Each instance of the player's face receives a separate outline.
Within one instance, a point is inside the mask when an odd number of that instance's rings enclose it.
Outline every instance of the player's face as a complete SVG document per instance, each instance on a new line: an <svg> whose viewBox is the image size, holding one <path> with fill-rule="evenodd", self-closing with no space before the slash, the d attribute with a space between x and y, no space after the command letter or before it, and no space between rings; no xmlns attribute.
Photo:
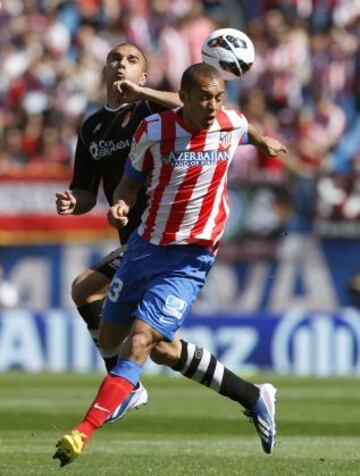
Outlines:
<svg viewBox="0 0 360 476"><path fill-rule="evenodd" d="M184 105L184 117L186 117L191 129L195 130L204 129L208 129L213 123L215 119L217 111L222 107L224 99L224 83L223 79L219 77L211 78L204 76L199 76L196 83L190 91L180 91L180 96Z"/></svg>
<svg viewBox="0 0 360 476"><path fill-rule="evenodd" d="M144 59L140 51L135 47L131 45L123 45L113 49L110 53L109 53L104 73L106 82L110 87L115 81L130 80L137 84L142 85L145 83L146 79L145 64Z"/></svg>

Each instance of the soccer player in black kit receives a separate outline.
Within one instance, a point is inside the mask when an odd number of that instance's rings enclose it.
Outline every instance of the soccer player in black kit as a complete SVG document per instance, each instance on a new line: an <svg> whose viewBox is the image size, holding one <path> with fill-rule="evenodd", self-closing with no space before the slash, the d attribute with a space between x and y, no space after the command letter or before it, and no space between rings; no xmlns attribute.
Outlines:
<svg viewBox="0 0 360 476"><path fill-rule="evenodd" d="M144 86L146 79L146 58L139 48L130 43L121 43L111 50L107 57L104 75L107 93L107 104L87 119L81 127L76 150L73 179L69 190L56 194L56 202L57 212L61 215L81 214L89 212L95 205L101 179L109 205L113 205L113 193L123 174L125 163L129 153L133 134L143 118L166 108L174 108L181 105L178 94L153 90ZM239 403L247 409L251 409L259 398L259 390L257 386L243 380L226 368L207 350L182 340L178 337L174 342L163 342L152 352L151 357L154 362L168 366L188 377ZM72 298L90 333L96 343L98 336L102 304L112 278L121 260L122 248L120 247L77 277L74 281L72 289ZM145 192L141 190L136 204L130 214L128 227L120 229L120 240L122 246L126 244L129 234L138 227L146 202ZM126 412L147 402L147 393L141 383L107 421L114 421L123 416ZM100 350L109 372L116 361L119 348L106 352ZM54 455L64 464L71 462L63 451L59 451ZM129 329L124 328L121 332L126 339ZM259 433L260 439L265 438Z"/></svg>

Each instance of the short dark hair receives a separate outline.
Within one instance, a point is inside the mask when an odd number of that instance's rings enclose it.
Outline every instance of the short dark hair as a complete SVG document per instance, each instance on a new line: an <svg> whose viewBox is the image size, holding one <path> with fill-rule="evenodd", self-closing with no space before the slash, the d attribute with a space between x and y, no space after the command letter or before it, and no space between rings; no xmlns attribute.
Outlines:
<svg viewBox="0 0 360 476"><path fill-rule="evenodd" d="M133 47L139 52L144 64L144 71L147 71L148 65L147 59L144 53L140 47L135 44L131 42L123 41L125 42L122 42L113 47L109 52L106 58L106 64L108 61L108 59L111 54L120 47L125 46L129 46Z"/></svg>
<svg viewBox="0 0 360 476"><path fill-rule="evenodd" d="M205 76L211 78L221 78L220 73L212 66L205 63L196 63L187 68L182 75L180 89L186 91L191 90L194 86L198 84L198 78L201 76Z"/></svg>

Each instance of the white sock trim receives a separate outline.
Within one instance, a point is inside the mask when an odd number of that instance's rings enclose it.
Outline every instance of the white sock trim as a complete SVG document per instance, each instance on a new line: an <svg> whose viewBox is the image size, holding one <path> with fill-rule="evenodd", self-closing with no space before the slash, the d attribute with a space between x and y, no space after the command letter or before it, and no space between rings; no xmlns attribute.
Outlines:
<svg viewBox="0 0 360 476"><path fill-rule="evenodd" d="M223 379L224 371L224 366L218 361L217 361L215 370L214 375L211 382L210 387L211 388L217 392L221 391L220 390L220 387Z"/></svg>
<svg viewBox="0 0 360 476"><path fill-rule="evenodd" d="M203 355L200 361L196 371L192 379L201 382L201 381L205 374L208 369L211 357L211 354L205 349L203 349Z"/></svg>
<svg viewBox="0 0 360 476"><path fill-rule="evenodd" d="M182 374L186 373L193 359L196 347L194 344L190 343L188 343L187 346L187 352L188 352L186 364L185 365L181 371Z"/></svg>

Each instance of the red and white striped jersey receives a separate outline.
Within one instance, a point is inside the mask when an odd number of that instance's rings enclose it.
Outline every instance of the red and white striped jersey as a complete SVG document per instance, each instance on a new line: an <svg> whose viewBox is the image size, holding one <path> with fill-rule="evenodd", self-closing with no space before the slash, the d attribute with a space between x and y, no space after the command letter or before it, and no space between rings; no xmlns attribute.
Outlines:
<svg viewBox="0 0 360 476"><path fill-rule="evenodd" d="M216 248L222 235L229 211L227 189L227 172L237 146L242 143L247 132L248 124L244 116L236 110L222 108L217 112L216 119L209 129L193 133L185 126L181 116L181 109L167 111L147 117L140 124L134 136L130 155L125 169L129 176L136 179L149 178L148 194L149 202L138 231L140 236L154 244L162 246L176 244L196 244Z"/></svg>

